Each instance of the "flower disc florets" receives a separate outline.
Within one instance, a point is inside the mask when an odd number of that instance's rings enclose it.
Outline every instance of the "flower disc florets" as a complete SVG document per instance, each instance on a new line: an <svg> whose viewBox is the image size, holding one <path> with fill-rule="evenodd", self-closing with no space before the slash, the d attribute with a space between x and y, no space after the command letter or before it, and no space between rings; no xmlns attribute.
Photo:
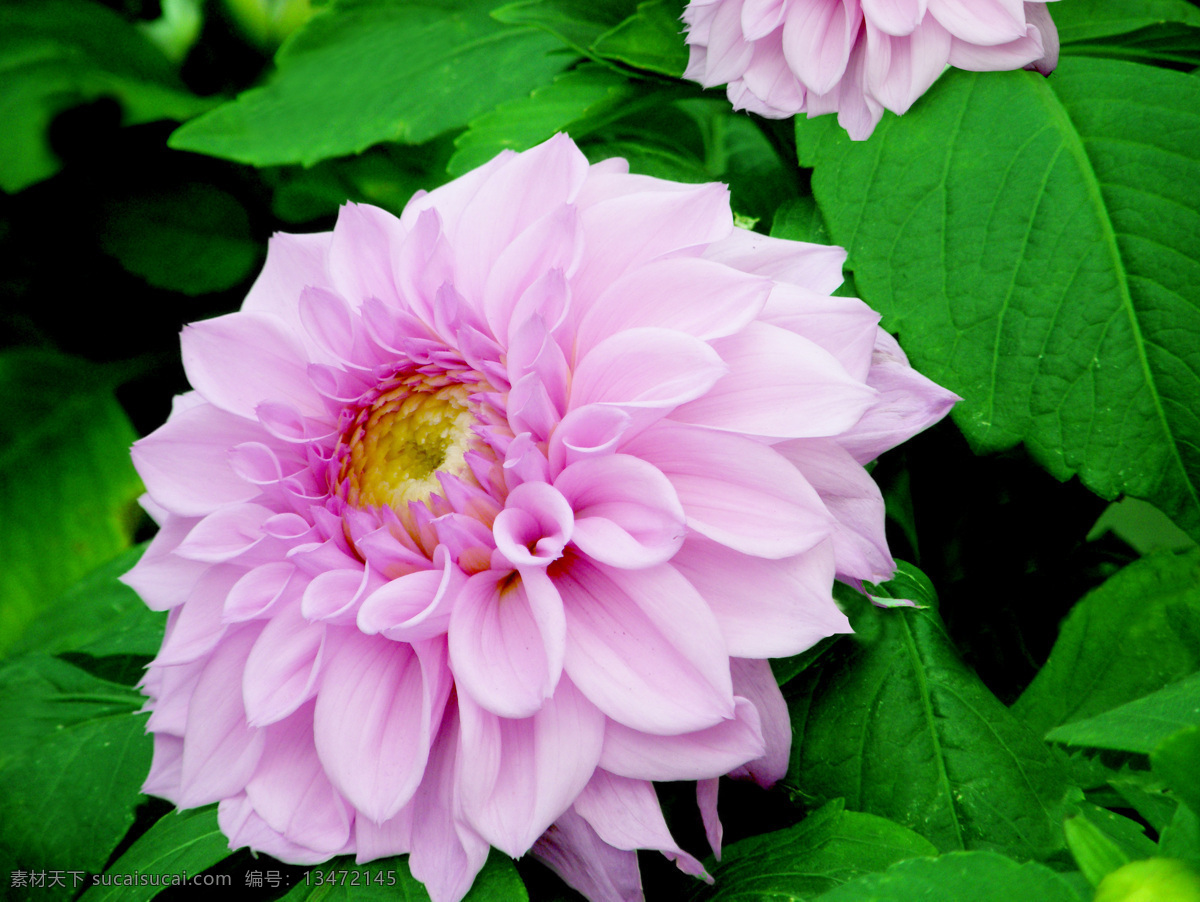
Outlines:
<svg viewBox="0 0 1200 902"><path fill-rule="evenodd" d="M727 0L690 0L684 14L691 56L684 76L708 87L725 84L732 105L770 118L786 118L802 113L813 116L837 112L839 123L855 141L869 138L885 108L902 115L927 90L948 65L975 72L1033 68L1048 75L1057 65L1058 37L1045 0Z"/></svg>
<svg viewBox="0 0 1200 902"><path fill-rule="evenodd" d="M954 398L916 373L861 301L828 296L840 281L843 252L735 230L724 185L682 185L629 174L618 159L591 166L565 135L522 154L509 154L409 204L399 219L372 207L347 205L331 234L277 237L241 312L188 326L181 343L192 392L179 398L169 421L133 449L160 532L128 579L152 608L170 611L164 645L144 680L156 753L145 790L187 807L215 802L228 839L294 863L411 853L410 867L438 901L462 898L493 845L515 857L532 849L595 900L637 893L636 848L659 849L694 874L703 870L668 834L650 780L698 780L701 809L717 843L716 777L733 772L770 784L785 768L790 737L786 710L765 659L798 652L849 625L830 597L833 578L884 580L893 568L883 537L883 501L861 464L944 415Z"/></svg>

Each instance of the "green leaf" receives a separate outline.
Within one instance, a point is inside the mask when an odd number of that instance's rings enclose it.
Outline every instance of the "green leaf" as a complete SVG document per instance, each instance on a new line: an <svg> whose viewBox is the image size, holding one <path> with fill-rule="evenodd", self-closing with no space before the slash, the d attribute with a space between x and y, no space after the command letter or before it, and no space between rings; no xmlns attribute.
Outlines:
<svg viewBox="0 0 1200 902"><path fill-rule="evenodd" d="M48 144L46 133L54 116L70 107L102 97L113 97L121 102L128 125L163 119L184 120L210 107L212 103L186 92L165 58L135 27L101 5L80 0L45 0L26 2L0 1L0 120L5 124L0 136L0 189L12 193L54 174L61 165Z"/></svg>
<svg viewBox="0 0 1200 902"><path fill-rule="evenodd" d="M0 653L4 653L29 622L79 579L129 546L138 513L135 502L142 489L129 457L129 447L137 435L113 396L111 378L93 363L38 351L12 351L0 355L0 523L0 561Z"/></svg>
<svg viewBox="0 0 1200 902"><path fill-rule="evenodd" d="M1200 64L1200 28L1174 23L1164 23L1106 39L1076 43L1065 48L1066 53L1128 60L1132 62L1173 64L1190 68Z"/></svg>
<svg viewBox="0 0 1200 902"><path fill-rule="evenodd" d="M1070 790L1063 771L1044 743L1013 717L958 656L933 607L879 610L863 600L849 611L855 633L785 687L793 725L793 751L785 786L817 798L845 797L847 806L882 816L918 831L941 849L1002 849L1022 857L1047 856L1062 845L1061 820ZM915 577L891 588L896 596L919 594Z"/></svg>
<svg viewBox="0 0 1200 902"><path fill-rule="evenodd" d="M900 862L881 874L868 875L817 897L816 902L924 902L931 899L960 900L975 902L1011 902L1022 899L1044 902L1083 902L1084 898L1061 876L1043 865L1032 862L1021 864L990 852L950 853L934 860L916 859Z"/></svg>
<svg viewBox="0 0 1200 902"><path fill-rule="evenodd" d="M455 140L456 151L447 168L452 175L460 175L486 162L503 150L523 151L549 138L558 131L566 131L577 141L596 128L630 111L629 102L639 95L636 85L627 78L602 66L589 64L559 75L551 84L537 88L527 97L507 102L471 121L467 130ZM665 102L663 98L650 96L643 103Z"/></svg>
<svg viewBox="0 0 1200 902"><path fill-rule="evenodd" d="M312 164L323 159L355 153L386 140L420 144L548 81L573 61L553 37L535 28L508 27L487 15L492 0L427 0L394 4L385 0L344 0L319 13L283 45L276 58L277 70L265 87L254 88L176 131L169 140L170 147L208 154L258 166L294 163Z"/></svg>
<svg viewBox="0 0 1200 902"><path fill-rule="evenodd" d="M1200 81L1182 73L1109 60L1065 58L1051 80L1022 72L976 74L950 70L905 117L886 117L870 141L851 143L834 123L798 120L797 137L802 163L815 166L812 186L836 242L848 248L858 290L898 336L919 370L963 396L953 415L977 451L994 451L1024 442L1035 459L1061 480L1078 473L1085 485L1106 498L1123 492L1150 500L1193 536L1200 536L1200 421L1194 401L1200 388Z"/></svg>
<svg viewBox="0 0 1200 902"><path fill-rule="evenodd" d="M581 54L591 55L590 46L604 34L637 13L637 0L594 0L582 4L575 0L519 0L494 10L492 14L497 20L508 24L536 26L545 30Z"/></svg>
<svg viewBox="0 0 1200 902"><path fill-rule="evenodd" d="M409 872L407 856L372 861L362 865L356 865L352 858L338 858L312 869L284 898L290 902L305 902L309 900L324 902L352 902L394 902L398 899L415 902L430 899L423 886ZM493 849L484 867L478 875L463 902L528 902L528 895L511 860Z"/></svg>
<svg viewBox="0 0 1200 902"><path fill-rule="evenodd" d="M673 77L681 77L688 63L688 52L681 21L682 5L674 0L646 0L638 5L637 13L596 39L590 49L595 55Z"/></svg>
<svg viewBox="0 0 1200 902"><path fill-rule="evenodd" d="M1052 14L1062 45L1068 45L1078 42L1126 34L1151 26L1171 22L1200 26L1200 10L1185 0L1140 0L1135 5L1123 0L1076 0L1070 3L1059 3L1053 7Z"/></svg>
<svg viewBox="0 0 1200 902"><path fill-rule="evenodd" d="M844 811L840 802L831 802L793 827L761 835L733 844L725 849L721 863L711 870L716 884L698 889L693 898L725 902L762 899L811 897L865 874L881 870L898 861L921 856L934 857L938 851L929 842L909 829L874 815Z"/></svg>
<svg viewBox="0 0 1200 902"><path fill-rule="evenodd" d="M770 231L770 236L812 243L822 243L827 245L832 243L824 217L812 196L803 195L787 200L777 209Z"/></svg>
<svg viewBox="0 0 1200 902"><path fill-rule="evenodd" d="M1187 805L1178 805L1173 820L1162 830L1159 846L1162 856L1176 858L1187 862L1194 868L1200 869L1200 816Z"/></svg>
<svg viewBox="0 0 1200 902"><path fill-rule="evenodd" d="M133 810L142 798L138 791L150 766L151 742L144 732L145 716L136 713L145 699L131 689L96 678L63 661L45 656L29 656L0 667L0 859L27 869L68 868L98 872L133 822Z"/></svg>
<svg viewBox="0 0 1200 902"><path fill-rule="evenodd" d="M1087 718L1141 697L1200 669L1200 551L1182 555L1160 554L1147 557L1125 567L1077 603L1063 623L1049 660L1010 710L1040 735L1059 725Z"/></svg>
<svg viewBox="0 0 1200 902"><path fill-rule="evenodd" d="M1178 730L1200 724L1200 672L1169 685L1149 695L1085 720L1076 721L1059 727L1047 734L1048 739L1069 745L1149 754L1162 741Z"/></svg>
<svg viewBox="0 0 1200 902"><path fill-rule="evenodd" d="M203 183L186 183L171 189L124 194L107 203L105 213L105 227L100 236L101 246L127 269L157 287L194 296L233 288L249 276L260 261L260 247L251 234L248 216L240 202L227 192Z"/></svg>
<svg viewBox="0 0 1200 902"><path fill-rule="evenodd" d="M1154 774L1165 783L1174 796L1196 813L1200 813L1200 726L1191 726L1172 734L1161 742L1151 753L1151 763Z"/></svg>
<svg viewBox="0 0 1200 902"><path fill-rule="evenodd" d="M116 655L134 655L153 657L161 646L166 619L165 614L149 610L135 592L117 579L135 565L145 548L139 546L128 551L84 577L30 623L10 651L14 655L35 651L52 654L70 651L101 657Z"/></svg>
<svg viewBox="0 0 1200 902"><path fill-rule="evenodd" d="M107 869L107 873L125 875L137 874L148 875L198 874L232 854L227 840L218 827L216 805L202 808L170 813L162 817L140 837ZM152 898L161 890L160 886L92 886L83 895L80 902L104 902L109 899L118 902L143 902Z"/></svg>

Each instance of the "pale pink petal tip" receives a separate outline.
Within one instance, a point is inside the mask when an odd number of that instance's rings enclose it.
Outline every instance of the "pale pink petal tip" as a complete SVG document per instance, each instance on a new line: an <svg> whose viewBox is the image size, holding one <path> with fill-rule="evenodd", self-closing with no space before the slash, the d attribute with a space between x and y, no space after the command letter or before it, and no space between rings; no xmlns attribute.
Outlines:
<svg viewBox="0 0 1200 902"><path fill-rule="evenodd" d="M837 113L839 123L854 141L869 139L886 109L902 115L931 85L948 65L975 71L991 71L1030 68L1047 75L1057 66L1059 40L1045 0L972 0L813 0L767 3L744 0L692 0L683 13L691 59L683 77L709 87L725 84L732 107L770 118Z"/></svg>
<svg viewBox="0 0 1200 902"><path fill-rule="evenodd" d="M712 878L667 829L652 780L697 781L697 802L711 848L721 851L716 782L725 774L771 786L787 769L791 722L766 658L793 655L851 627L831 596L835 576L876 581L891 572L880 492L860 465L945 415L955 397L916 373L864 303L833 296L845 252L736 230L724 185L684 185L630 173L619 159L591 166L565 134L523 154L509 153L411 202L399 219L369 206L347 206L329 235L277 236L242 311L188 327L181 343L193 391L179 398L168 421L132 451L160 530L126 580L153 609L168 612L164 643L142 682L155 752L144 790L185 807L219 803L218 822L231 843L302 865L353 854L360 863L403 853L435 902L459 902L490 854L537 855L593 901L642 898L636 850L656 850L698 879ZM766 36L781 25L784 3L763 2L744 15L693 16L693 45L731 18ZM732 40L695 56L707 74L754 73L745 45ZM843 40L819 65L827 81L852 49L855 22L834 15L825 25ZM902 28L912 8L891 4L891 27Z"/></svg>

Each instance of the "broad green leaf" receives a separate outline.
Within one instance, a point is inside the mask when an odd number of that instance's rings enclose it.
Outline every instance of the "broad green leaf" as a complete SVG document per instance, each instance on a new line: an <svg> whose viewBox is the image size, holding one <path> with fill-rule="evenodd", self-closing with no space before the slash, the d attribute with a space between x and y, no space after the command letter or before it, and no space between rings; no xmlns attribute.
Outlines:
<svg viewBox="0 0 1200 902"><path fill-rule="evenodd" d="M411 876L406 856L376 860L358 866L351 858L338 858L312 869L284 898L290 902L342 902L398 902L422 902L429 899L423 885ZM528 902L528 895L511 860L493 849L463 902Z"/></svg>
<svg viewBox="0 0 1200 902"><path fill-rule="evenodd" d="M240 202L227 192L203 183L186 183L169 190L128 193L111 200L105 208L105 227L100 237L101 246L131 272L155 286L190 295L196 295L229 289L246 279L260 261L260 247L251 234L248 216Z"/></svg>
<svg viewBox="0 0 1200 902"><path fill-rule="evenodd" d="M1076 604L1064 622L1048 661L1010 710L1039 735L1057 726L1096 715L1143 696L1200 669L1200 551L1182 555L1160 554L1144 558L1122 569Z"/></svg>
<svg viewBox="0 0 1200 902"><path fill-rule="evenodd" d="M67 591L33 620L11 649L13 655L34 651L53 654L69 651L100 657L123 655L154 656L161 646L166 619L163 613L150 610L133 590L119 581L118 577L130 570L141 556L143 547L129 550L86 576Z"/></svg>
<svg viewBox="0 0 1200 902"><path fill-rule="evenodd" d="M884 873L867 875L817 897L816 902L923 902L934 899L976 902L1012 902L1016 900L1036 900L1040 902L1083 902L1085 897L1075 891L1068 881L1045 866L1032 862L1021 864L997 854L986 852L951 853L933 860L919 858L895 864Z"/></svg>
<svg viewBox="0 0 1200 902"><path fill-rule="evenodd" d="M817 799L843 797L848 807L889 818L922 834L943 851L959 849L1001 849L1022 857L1046 856L1062 845L1061 820L1070 790L1063 771L1044 743L1008 712L958 656L933 607L878 610L864 600L849 610L855 633L785 687L793 725L793 751L785 786ZM914 579L892 589L897 597L921 595Z"/></svg>
<svg viewBox="0 0 1200 902"><path fill-rule="evenodd" d="M230 855L229 843L218 827L216 805L197 809L169 813L161 818L140 837L107 869L106 873L123 875L140 874L151 875L198 874ZM161 890L159 886L101 886L90 887L81 898L81 902L143 902L154 897Z"/></svg>
<svg viewBox="0 0 1200 902"><path fill-rule="evenodd" d="M61 165L47 142L46 132L54 116L70 107L102 97L113 97L121 102L126 123L134 124L163 119L182 121L210 107L212 102L193 96L182 86L163 54L131 25L98 3L81 0L40 0L36 2L5 1L0 3L0 120L5 124L0 136L0 189L12 193L54 174Z"/></svg>
<svg viewBox="0 0 1200 902"><path fill-rule="evenodd" d="M28 869L71 868L98 872L132 823L134 809L142 797L138 791L150 766L151 742L144 732L145 716L136 713L145 700L134 690L96 678L63 661L45 656L26 656L0 669L0 860Z"/></svg>
<svg viewBox="0 0 1200 902"><path fill-rule="evenodd" d="M594 129L630 111L629 102L638 96L638 87L627 78L600 65L588 64L560 75L550 84L537 88L527 97L507 102L473 120L455 142L456 150L447 167L451 174L457 176L486 162L504 149L523 151L564 130L577 141ZM666 98L651 95L643 103L665 102Z"/></svg>
<svg viewBox="0 0 1200 902"><path fill-rule="evenodd" d="M492 11L493 18L509 24L538 26L582 54L588 55L592 44L604 34L637 13L637 0L593 0L583 4L575 0L518 0Z"/></svg>
<svg viewBox="0 0 1200 902"><path fill-rule="evenodd" d="M934 857L938 851L929 842L909 829L874 815L844 811L840 802L831 802L793 827L744 840L725 848L720 864L711 870L716 884L699 888L692 898L725 902L767 899L810 898L864 874L882 870L898 861L916 857Z"/></svg>
<svg viewBox="0 0 1200 902"><path fill-rule="evenodd" d="M1181 860L1162 858L1155 858L1130 863L1107 877L1097 888L1093 902L1200 902L1200 873Z"/></svg>
<svg viewBox="0 0 1200 902"><path fill-rule="evenodd" d="M294 163L311 164L327 158L357 153L384 140L418 144L466 123L494 106L548 82L574 60L555 38L537 29L507 26L488 16L491 0L425 0L395 4L384 0L344 0L322 11L285 43L276 56L277 70L264 87L254 88L173 133L169 146L261 166Z"/></svg>
<svg viewBox="0 0 1200 902"><path fill-rule="evenodd" d="M1167 737L1151 752L1151 765L1156 776L1163 780L1174 796L1196 813L1200 813L1200 725L1185 728Z"/></svg>
<svg viewBox="0 0 1200 902"><path fill-rule="evenodd" d="M1069 3L1056 3L1050 8L1062 45L1069 45L1081 41L1126 34L1151 26L1171 22L1187 24L1200 27L1200 10L1186 0L1140 0L1136 3L1130 3L1125 0L1075 0Z"/></svg>
<svg viewBox="0 0 1200 902"><path fill-rule="evenodd" d="M128 454L136 435L113 395L111 379L93 363L43 352L11 351L0 355L0 524L0 561L0 654L4 653L29 622L75 582L128 547L138 515L135 501L142 488Z"/></svg>
<svg viewBox="0 0 1200 902"><path fill-rule="evenodd" d="M1069 745L1150 754L1160 742L1182 728L1200 725L1200 672L1169 685L1151 694L1085 720L1076 721L1054 729L1047 734L1048 739Z"/></svg>
<svg viewBox="0 0 1200 902"><path fill-rule="evenodd" d="M811 196L803 195L788 200L778 208L773 219L770 234L774 237L813 243L831 244L828 228L817 204Z"/></svg>
<svg viewBox="0 0 1200 902"><path fill-rule="evenodd" d="M950 70L904 117L886 117L869 142L851 143L834 123L798 121L797 138L802 163L815 166L812 186L836 243L847 247L858 290L898 335L917 368L964 397L953 413L977 451L994 451L1024 442L1035 459L1061 480L1077 473L1085 485L1106 498L1125 493L1150 500L1193 536L1200 536L1200 415L1194 402L1200 388L1200 80L1181 73L1111 60L1066 57L1050 80L1023 72L977 74Z"/></svg>
<svg viewBox="0 0 1200 902"><path fill-rule="evenodd" d="M682 4L674 0L644 0L638 7L635 14L596 39L590 49L595 55L624 63L639 68L675 77L681 76L688 63L688 51L681 22Z"/></svg>

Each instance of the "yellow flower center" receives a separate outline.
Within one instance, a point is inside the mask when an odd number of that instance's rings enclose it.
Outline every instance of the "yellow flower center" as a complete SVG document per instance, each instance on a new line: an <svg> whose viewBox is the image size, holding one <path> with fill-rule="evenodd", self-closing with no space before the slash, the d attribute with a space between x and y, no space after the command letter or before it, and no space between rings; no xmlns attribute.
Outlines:
<svg viewBox="0 0 1200 902"><path fill-rule="evenodd" d="M342 479L349 478L349 501L358 506L388 506L403 512L410 501L423 502L441 489L436 475L439 471L458 476L469 473L463 456L471 447L475 417L469 409L467 388L458 382L435 388L402 384L379 396L368 409L362 412L345 438L350 453L342 462Z"/></svg>

